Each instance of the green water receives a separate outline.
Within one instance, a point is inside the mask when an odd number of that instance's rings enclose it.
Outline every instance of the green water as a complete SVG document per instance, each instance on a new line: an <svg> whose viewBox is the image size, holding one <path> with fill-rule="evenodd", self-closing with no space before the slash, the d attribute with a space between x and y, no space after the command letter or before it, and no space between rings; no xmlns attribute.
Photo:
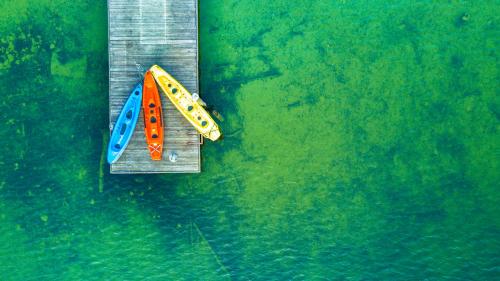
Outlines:
<svg viewBox="0 0 500 281"><path fill-rule="evenodd" d="M0 281L19 280L497 280L500 275L499 104L500 3L496 1L441 1L333 0L327 1L203 0L200 4L200 52L201 94L223 114L224 141L203 145L203 174L127 176L109 175L99 161L108 136L107 25L105 1L0 0L0 168Z"/></svg>

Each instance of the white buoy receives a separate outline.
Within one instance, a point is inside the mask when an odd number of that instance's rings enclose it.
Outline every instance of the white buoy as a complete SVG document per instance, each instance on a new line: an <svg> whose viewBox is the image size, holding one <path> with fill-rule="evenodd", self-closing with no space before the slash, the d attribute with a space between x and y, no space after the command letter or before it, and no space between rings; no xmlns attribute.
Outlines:
<svg viewBox="0 0 500 281"><path fill-rule="evenodd" d="M170 152L169 155L169 161L173 163L175 163L176 162L178 157L177 153L174 152Z"/></svg>
<svg viewBox="0 0 500 281"><path fill-rule="evenodd" d="M207 104L200 98L199 94L195 93L193 93L192 96L193 101L199 104L203 107L207 107Z"/></svg>

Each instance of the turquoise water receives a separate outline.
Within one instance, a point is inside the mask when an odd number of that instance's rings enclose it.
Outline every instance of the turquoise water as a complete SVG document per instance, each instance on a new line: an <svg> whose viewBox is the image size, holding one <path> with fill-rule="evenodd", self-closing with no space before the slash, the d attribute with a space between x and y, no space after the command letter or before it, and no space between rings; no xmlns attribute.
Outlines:
<svg viewBox="0 0 500 281"><path fill-rule="evenodd" d="M223 114L224 141L203 145L203 173L198 175L162 175L126 176L110 175L100 160L108 138L107 26L105 1L0 1L0 111L0 280L497 280L500 275L499 108L499 1L285 1L209 0L200 2L200 53L201 95Z"/></svg>

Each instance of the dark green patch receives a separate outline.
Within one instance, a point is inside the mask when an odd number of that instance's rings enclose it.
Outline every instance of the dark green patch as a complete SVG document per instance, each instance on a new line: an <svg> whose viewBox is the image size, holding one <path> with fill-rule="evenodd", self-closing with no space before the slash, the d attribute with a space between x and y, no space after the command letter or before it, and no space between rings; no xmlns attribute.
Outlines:
<svg viewBox="0 0 500 281"><path fill-rule="evenodd" d="M35 1L6 1L0 13L0 90L5 93L1 101L0 218L0 280L139 280L147 276L152 280L291 280L295 279L382 280L494 279L498 250L499 207L498 192L498 142L497 65L497 4L481 2L399 1L238 1L200 1L200 86L203 99L223 113L226 121L220 124L227 137L222 142L203 144L201 175L109 175L107 164L99 165L108 143L108 85L106 4L86 1ZM471 15L467 24L452 24L466 12Z"/></svg>

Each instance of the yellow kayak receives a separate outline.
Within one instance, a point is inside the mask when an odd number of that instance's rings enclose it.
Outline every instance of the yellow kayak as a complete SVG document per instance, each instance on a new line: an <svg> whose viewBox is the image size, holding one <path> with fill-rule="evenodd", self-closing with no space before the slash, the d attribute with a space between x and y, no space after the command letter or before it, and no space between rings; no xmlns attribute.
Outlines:
<svg viewBox="0 0 500 281"><path fill-rule="evenodd" d="M150 71L164 93L182 114L196 129L203 136L213 141L217 140L221 135L219 127L204 108L199 103L193 99L192 95L174 78L163 69L157 65L153 65L150 69Z"/></svg>

